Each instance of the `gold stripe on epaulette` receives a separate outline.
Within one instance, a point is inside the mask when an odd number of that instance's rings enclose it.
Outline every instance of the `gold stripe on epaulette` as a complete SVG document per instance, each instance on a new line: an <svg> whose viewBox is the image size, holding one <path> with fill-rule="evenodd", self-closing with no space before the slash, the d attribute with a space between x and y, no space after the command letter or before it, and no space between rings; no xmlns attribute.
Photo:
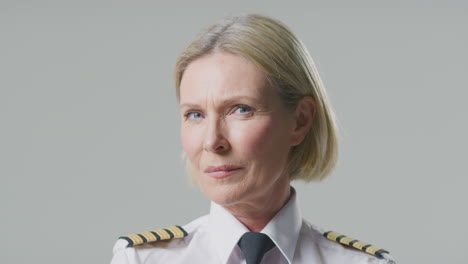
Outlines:
<svg viewBox="0 0 468 264"><path fill-rule="evenodd" d="M152 231L156 233L160 236L160 240L166 240L171 238L169 234L163 229L157 229L155 230Z"/></svg>
<svg viewBox="0 0 468 264"><path fill-rule="evenodd" d="M340 243L344 244L349 246L352 241L354 241L354 239L349 237L348 237L344 236L346 237L341 238Z"/></svg>
<svg viewBox="0 0 468 264"><path fill-rule="evenodd" d="M360 241L358 241L354 243L353 242L352 247L353 247L360 250L362 250L364 249L362 248L368 244Z"/></svg>
<svg viewBox="0 0 468 264"><path fill-rule="evenodd" d="M147 241L156 241L158 240L156 236L154 236L151 232L147 231L141 233L139 234L145 237Z"/></svg>
<svg viewBox="0 0 468 264"><path fill-rule="evenodd" d="M184 237L188 235L186 231L182 227L178 226L171 226L171 227L142 232L119 237L121 239L127 240L129 246L133 246L141 244L146 243L164 240L168 240L174 238L180 238Z"/></svg>
<svg viewBox="0 0 468 264"><path fill-rule="evenodd" d="M344 245L352 247L359 250L375 256L379 258L383 258L384 253L388 254L389 252L383 249L361 241L355 239L336 232L330 231L327 232L323 235L330 240L333 241L340 243Z"/></svg>
<svg viewBox="0 0 468 264"><path fill-rule="evenodd" d="M367 254L368 253L374 255L380 250L384 250L381 248L379 248L375 246L372 246L366 249Z"/></svg>

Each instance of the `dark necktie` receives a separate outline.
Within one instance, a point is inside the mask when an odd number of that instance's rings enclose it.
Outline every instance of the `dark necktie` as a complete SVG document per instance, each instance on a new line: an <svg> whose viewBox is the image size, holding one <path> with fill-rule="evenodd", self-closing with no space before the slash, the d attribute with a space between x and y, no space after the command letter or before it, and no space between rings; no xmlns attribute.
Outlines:
<svg viewBox="0 0 468 264"><path fill-rule="evenodd" d="M275 245L273 242L266 234L254 232L246 232L241 238L238 243L238 244L245 256L247 264L259 264L263 258L264 254L274 247Z"/></svg>

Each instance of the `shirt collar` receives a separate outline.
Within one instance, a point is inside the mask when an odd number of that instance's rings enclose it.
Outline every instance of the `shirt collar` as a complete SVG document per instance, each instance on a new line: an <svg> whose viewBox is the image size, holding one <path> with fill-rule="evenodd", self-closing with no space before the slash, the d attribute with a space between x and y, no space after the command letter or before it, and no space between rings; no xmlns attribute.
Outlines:
<svg viewBox="0 0 468 264"><path fill-rule="evenodd" d="M290 263L292 263L302 223L302 216L297 198L295 189L291 186L291 198L286 204L273 218L261 232L267 234L273 241L288 261Z"/></svg>
<svg viewBox="0 0 468 264"><path fill-rule="evenodd" d="M221 260L221 263L226 263L230 255L240 238L243 234L249 231L244 225L225 209L221 206L217 204L212 201L210 211L208 223L208 227L210 235L212 238L218 254Z"/></svg>
<svg viewBox="0 0 468 264"><path fill-rule="evenodd" d="M292 263L294 254L300 231L302 223L302 217L296 195L295 189L291 186L291 197L284 207L274 216L261 232L267 234L273 241L289 263ZM243 234L250 231L245 226L225 209L221 206L211 201L211 206L209 220L209 229L222 263L226 263L232 251Z"/></svg>

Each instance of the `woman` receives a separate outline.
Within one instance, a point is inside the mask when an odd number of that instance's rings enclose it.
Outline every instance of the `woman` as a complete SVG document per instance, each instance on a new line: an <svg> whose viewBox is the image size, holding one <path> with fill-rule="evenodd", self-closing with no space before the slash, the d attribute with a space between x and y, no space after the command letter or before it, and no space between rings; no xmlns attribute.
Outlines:
<svg viewBox="0 0 468 264"><path fill-rule="evenodd" d="M176 65L175 80L182 119L181 138L185 154L188 158L187 171L196 182L204 195L212 201L210 213L184 226L174 226L121 237L114 246L113 264L124 263L314 263L393 263L391 257L384 250L333 232L324 232L302 219L294 189L289 185L292 180L320 180L330 173L336 162L337 152L336 127L332 111L320 78L310 56L301 41L282 23L271 18L254 14L225 19L209 27L196 38L179 57Z"/></svg>

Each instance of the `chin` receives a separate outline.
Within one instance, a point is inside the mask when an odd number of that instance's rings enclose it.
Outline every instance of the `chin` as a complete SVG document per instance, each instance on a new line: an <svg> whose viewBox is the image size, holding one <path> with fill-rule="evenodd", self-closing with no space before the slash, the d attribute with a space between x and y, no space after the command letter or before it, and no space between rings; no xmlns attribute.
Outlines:
<svg viewBox="0 0 468 264"><path fill-rule="evenodd" d="M200 185L199 187L202 193L210 200L220 205L225 206L231 205L237 203L243 198L245 198L245 188L243 192L238 189L241 189L234 186L222 185L212 186Z"/></svg>

